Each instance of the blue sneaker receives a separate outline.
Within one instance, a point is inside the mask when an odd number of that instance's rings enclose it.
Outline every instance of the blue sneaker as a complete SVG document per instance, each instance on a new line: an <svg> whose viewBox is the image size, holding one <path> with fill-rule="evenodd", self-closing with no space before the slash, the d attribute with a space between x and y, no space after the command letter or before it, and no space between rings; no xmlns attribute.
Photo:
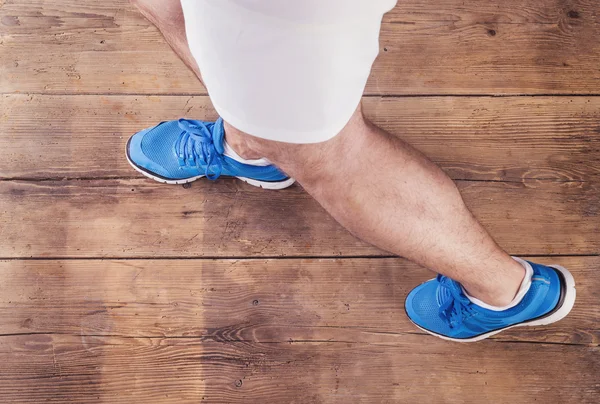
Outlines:
<svg viewBox="0 0 600 404"><path fill-rule="evenodd" d="M144 175L157 181L169 184L185 184L206 176L209 180L215 180L221 176L231 176L255 186L270 189L280 189L285 188L293 184L294 180L283 173L273 165L255 165L245 164L224 155L224 136L223 121L220 117L216 122L181 119L177 121L162 122L154 127L138 132L129 139L126 150L128 160L132 167Z"/></svg>
<svg viewBox="0 0 600 404"><path fill-rule="evenodd" d="M576 295L574 279L568 270L557 265L551 267L530 263L533 269L532 283L528 291L518 305L503 311L492 311L472 303L464 293L460 283L441 275L418 286L409 293L405 303L406 312L411 321L422 330L447 340L462 342L472 342L484 339L512 327L546 325L560 320L570 312L574 304Z"/></svg>

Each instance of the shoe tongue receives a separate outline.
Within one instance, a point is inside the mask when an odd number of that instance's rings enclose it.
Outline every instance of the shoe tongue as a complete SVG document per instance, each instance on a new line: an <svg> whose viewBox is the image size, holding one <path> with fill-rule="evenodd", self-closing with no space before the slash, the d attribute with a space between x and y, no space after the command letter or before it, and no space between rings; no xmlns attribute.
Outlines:
<svg viewBox="0 0 600 404"><path fill-rule="evenodd" d="M450 290L447 287L440 283L438 286L436 293L436 302L438 306L442 306L448 299L452 298L452 294Z"/></svg>
<svg viewBox="0 0 600 404"><path fill-rule="evenodd" d="M214 147L219 154L223 154L225 150L224 149L224 139L225 133L224 128L223 119L219 117L214 124L212 134Z"/></svg>
<svg viewBox="0 0 600 404"><path fill-rule="evenodd" d="M439 284L436 293L436 301L440 306L449 299L453 298L462 294L462 288L459 283L445 276L438 275L438 280Z"/></svg>

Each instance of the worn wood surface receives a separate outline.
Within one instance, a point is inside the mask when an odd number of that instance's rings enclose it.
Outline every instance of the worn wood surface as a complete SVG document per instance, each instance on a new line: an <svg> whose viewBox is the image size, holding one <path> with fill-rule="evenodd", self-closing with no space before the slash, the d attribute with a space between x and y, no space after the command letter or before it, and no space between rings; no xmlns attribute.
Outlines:
<svg viewBox="0 0 600 404"><path fill-rule="evenodd" d="M21 335L0 338L0 389L4 402L42 402L46 401L88 403L130 403L134 402L189 403L349 403L412 402L457 403L528 403L533 402L596 403L598 395L599 348L567 345L482 342L462 347L419 335L407 335L400 339L380 338L380 343L358 343L334 341L263 343L203 340L199 338L133 338L61 335Z"/></svg>
<svg viewBox="0 0 600 404"><path fill-rule="evenodd" d="M596 0L513 0L501 1L479 0L466 2L459 0L426 1L420 0L401 0L393 11L385 16L380 39L381 54L374 66L367 88L367 94L530 94L563 93L600 94L600 23ZM0 59L0 88L2 92L84 93L205 94L205 89L173 54L160 35L126 0L63 0L59 3L36 0L30 1L4 0L0 9L0 47L3 55Z"/></svg>
<svg viewBox="0 0 600 404"><path fill-rule="evenodd" d="M298 185L280 192L268 192L231 179L222 179L215 183L205 181L197 182L189 190L179 186L168 186L146 179L126 180L6 181L0 181L0 257L181 257L196 256L219 257L272 256L357 256L386 254L354 238L339 225L307 194ZM499 182L459 181L458 185L467 204L503 247L513 254L598 254L600 246L600 190L597 184L584 182L554 182L529 180L521 183Z"/></svg>
<svg viewBox="0 0 600 404"><path fill-rule="evenodd" d="M368 97L363 100L365 113L378 125L403 138L433 159L455 179L518 181L525 179L545 179L561 181L599 181L600 174L600 97L424 97L392 98ZM0 97L0 134L0 178L119 178L137 175L123 157L126 143L131 134L164 120L178 119L183 116L209 120L217 118L208 97L170 96L67 96L5 95Z"/></svg>
<svg viewBox="0 0 600 404"><path fill-rule="evenodd" d="M226 260L222 259L114 260L0 260L0 334L34 334L111 335L122 337L193 337L220 342L237 341L264 343L329 340L356 343L399 343L408 334L422 334L425 341L433 340L412 326L404 313L404 299L414 286L432 278L433 273L400 258L340 259L268 259ZM567 318L549 327L519 327L495 336L493 340L566 344L598 345L600 338L599 316L600 280L595 274L600 267L600 257L533 257L533 261L560 264L571 270L577 282L577 300L574 310Z"/></svg>
<svg viewBox="0 0 600 404"><path fill-rule="evenodd" d="M402 308L407 292L433 274L357 240L335 222L298 186L279 192L266 192L229 179L197 182L190 189L161 185L137 176L124 159L124 146L130 134L163 120L190 117L210 120L216 117L204 88L176 57L159 34L126 0L31 0L0 0L0 403L74 402L129 403L422 403L596 403L600 394L600 246L600 4L593 0L473 0L402 0L383 20L379 54L367 86L363 109L374 122L418 147L457 181L468 205L506 250L542 263L559 263L571 269L577 282L578 299L570 316L549 327L517 327L478 344L451 344L425 334L410 324Z"/></svg>
<svg viewBox="0 0 600 404"><path fill-rule="evenodd" d="M429 278L432 274L400 259L274 260L128 260L0 261L0 392L5 403L19 400L38 402L50 397L55 401L96 402L197 402L203 398L209 402L285 402L310 403L387 402L530 402L530 396L544 402L593 403L599 392L597 375L600 369L598 314L599 279L593 276L600 264L598 257L535 258L539 261L569 266L578 281L578 301L570 317L550 327L513 329L483 343L456 346L415 331L403 313L402 302L412 285Z"/></svg>

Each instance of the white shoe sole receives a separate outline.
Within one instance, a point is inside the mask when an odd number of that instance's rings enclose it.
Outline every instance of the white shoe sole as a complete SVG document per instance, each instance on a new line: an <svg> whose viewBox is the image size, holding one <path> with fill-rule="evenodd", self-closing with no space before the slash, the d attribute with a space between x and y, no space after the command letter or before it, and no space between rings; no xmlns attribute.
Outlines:
<svg viewBox="0 0 600 404"><path fill-rule="evenodd" d="M520 323L483 334L477 336L472 338L458 339L445 336L436 333L423 328L413 322L413 324L423 331L448 341L459 342L477 342L514 327L529 326L537 326L548 325L562 319L568 315L572 309L574 305L576 297L575 281L571 273L565 268L559 265L549 265L549 267L553 268L560 272L563 275L565 283L564 298L559 309L555 311L550 315L536 320Z"/></svg>
<svg viewBox="0 0 600 404"><path fill-rule="evenodd" d="M130 158L128 153L126 151L126 158L130 165L138 172L149 178L161 183L174 185L178 185L190 183L206 176L205 175L201 175L185 179L177 180L168 180L154 175L139 168ZM274 182L262 181L244 177L237 176L235 177L251 185L265 189L277 190L286 188L292 185L296 181L292 177L280 182Z"/></svg>

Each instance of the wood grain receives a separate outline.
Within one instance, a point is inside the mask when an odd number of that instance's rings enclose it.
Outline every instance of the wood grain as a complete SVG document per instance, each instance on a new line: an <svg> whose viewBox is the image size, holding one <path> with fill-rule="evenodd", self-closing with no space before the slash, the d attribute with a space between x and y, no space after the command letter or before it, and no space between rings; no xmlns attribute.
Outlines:
<svg viewBox="0 0 600 404"><path fill-rule="evenodd" d="M137 260L20 260L0 261L0 334L62 334L96 336L197 338L202 341L268 343L280 343L292 341L331 341L367 344L392 344L400 342L410 334L423 334L424 341L432 340L410 323L404 312L404 300L411 289L432 277L432 273L400 258L364 259L295 259L207 260L203 259ZM599 315L600 279L595 275L600 267L600 257L532 257L532 261L566 266L573 273L577 287L577 303L567 318L549 327L518 327L495 336L494 340L566 344L598 345L600 338Z"/></svg>
<svg viewBox="0 0 600 404"><path fill-rule="evenodd" d="M371 403L375 402L512 403L541 402L596 403L599 392L597 375L600 370L599 347L484 342L480 344L456 345L418 335L409 335L395 342L378 344L358 344L346 342L291 342L268 344L241 342L222 343L197 339L93 337L86 338L64 335L26 335L0 338L0 392L4 402L32 402L123 403L142 402L165 403L226 403L237 402L260 403Z"/></svg>
<svg viewBox="0 0 600 404"><path fill-rule="evenodd" d="M166 186L147 179L131 180L78 180L33 182L25 181L4 181L0 183L0 257L191 257L199 256L222 257L267 256L345 256L382 255L381 251L361 242L336 223L315 201L298 186L283 191L269 192L227 178L216 182L197 182L190 190L177 186ZM459 181L458 185L467 204L503 247L513 254L598 254L600 242L600 193L597 185L591 183L534 181L518 183Z"/></svg>
<svg viewBox="0 0 600 404"><path fill-rule="evenodd" d="M421 150L436 162L454 179L517 181L524 179L546 179L560 181L600 181L600 97L424 97L392 98L368 97L363 100L365 113L378 125L403 138ZM164 120L178 119L182 116L210 120L217 118L208 97L168 96L67 96L5 95L0 97L0 178L103 178L136 176L124 157L125 144L131 134Z"/></svg>
<svg viewBox="0 0 600 404"><path fill-rule="evenodd" d="M373 68L366 92L370 94L555 94L559 93L600 94L600 42L600 25L597 2L592 0L509 0L501 2L486 0L465 2L458 0L427 1L421 0L401 0L393 11L385 16L380 37L381 53ZM85 1L65 0L54 6L43 0L5 2L0 9L0 44L3 56L0 60L0 89L4 92L72 93L205 94L205 90L165 43L161 36L126 0Z"/></svg>
<svg viewBox="0 0 600 404"><path fill-rule="evenodd" d="M596 403L600 394L600 305L600 43L600 4L592 0L423 1L403 0L383 20L379 54L366 89L365 112L375 123L420 148L456 180L468 205L499 242L513 255L535 255L532 261L563 264L574 273L579 297L570 316L551 327L517 327L478 344L451 344L420 332L406 317L402 304L408 292L432 273L359 241L332 220L298 185L282 192L268 192L228 179L195 183L191 189L161 185L139 177L125 162L124 147L129 135L156 122L184 116L211 120L217 117L203 87L173 53L159 34L126 0L0 1L0 174L0 329L0 402L5 403L43 402L166 403L174 402L325 403L433 402L438 403ZM532 94L536 97L487 97L491 94L514 95Z"/></svg>
<svg viewBox="0 0 600 404"><path fill-rule="evenodd" d="M388 401L415 402L528 402L530 397L545 401L592 403L600 392L596 377L600 369L598 314L598 278L593 276L600 263L599 257L567 257L551 259L542 257L535 260L560 263L571 268L578 282L578 301L570 316L551 327L513 329L481 344L451 344L420 333L407 321L401 305L409 289L432 275L401 259L282 260L128 260L0 261L0 392L4 402L38 402L44 400L79 402L201 402L282 402L313 403L383 402ZM534 340L543 344L516 343Z"/></svg>

